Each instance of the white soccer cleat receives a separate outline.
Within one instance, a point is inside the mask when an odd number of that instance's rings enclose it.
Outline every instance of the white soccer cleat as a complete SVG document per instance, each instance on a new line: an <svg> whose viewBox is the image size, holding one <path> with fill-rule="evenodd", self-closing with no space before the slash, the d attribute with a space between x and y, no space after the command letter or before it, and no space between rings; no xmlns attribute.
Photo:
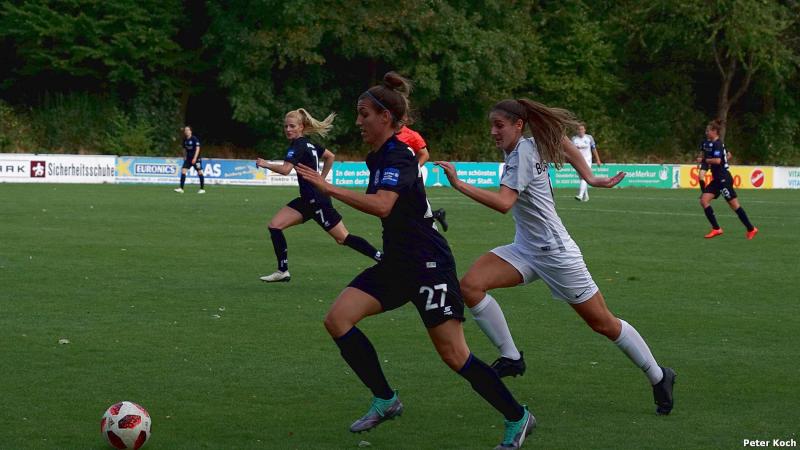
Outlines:
<svg viewBox="0 0 800 450"><path fill-rule="evenodd" d="M179 193L184 193L184 190L181 188L177 188L173 190L176 192Z"/></svg>
<svg viewBox="0 0 800 450"><path fill-rule="evenodd" d="M277 271L269 275L260 277L260 280L266 282L289 282L291 278L289 271Z"/></svg>
<svg viewBox="0 0 800 450"><path fill-rule="evenodd" d="M197 193L200 194L204 194L207 192L203 189L199 189Z"/></svg>

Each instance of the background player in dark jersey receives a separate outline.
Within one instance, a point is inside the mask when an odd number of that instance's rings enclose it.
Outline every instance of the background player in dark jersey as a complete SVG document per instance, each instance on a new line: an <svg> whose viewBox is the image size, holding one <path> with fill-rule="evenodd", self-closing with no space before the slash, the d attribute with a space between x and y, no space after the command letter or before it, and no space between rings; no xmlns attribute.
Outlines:
<svg viewBox="0 0 800 450"><path fill-rule="evenodd" d="M341 245L346 245L372 259L379 260L381 253L361 237L349 233L344 224L341 216L333 206L329 197L321 193L312 185L306 181L302 175L298 174L300 197L293 200L275 214L268 226L278 264L278 271L260 278L264 282L290 281L290 274L288 268L288 249L286 240L282 230L307 221L312 218ZM274 164L259 158L256 163L258 167L266 168L283 175L288 175L296 165L301 163L318 170L320 158L323 162L322 175L326 176L332 167L335 157L333 153L311 142L304 134L316 134L324 137L332 127L335 114L331 114L323 121L315 120L304 108L287 112L284 123L284 132L290 144L282 164Z"/></svg>
<svg viewBox="0 0 800 450"><path fill-rule="evenodd" d="M713 238L724 233L718 223L710 203L722 194L730 207L737 215L746 228L746 237L749 241L757 234L758 228L754 227L749 220L747 215L739 203L736 192L733 188L733 178L729 171L728 154L719 136L721 124L717 119L707 124L706 133L706 138L701 145L703 156L698 158L697 162L701 164L700 176L704 175L704 170L711 170L712 178L709 184L704 187L700 199L700 203L713 229L704 238Z"/></svg>
<svg viewBox="0 0 800 450"><path fill-rule="evenodd" d="M402 142L406 144L412 149L420 167L424 166L425 162L429 160L430 156L426 142L422 136L416 131L410 128L406 125L410 119L406 117L401 128L397 133L397 138ZM444 231L448 231L448 224L446 220L446 212L444 208L440 208L433 211L433 217L441 224Z"/></svg>
<svg viewBox="0 0 800 450"><path fill-rule="evenodd" d="M204 194L204 174L202 168L202 160L200 156L200 142L198 138L192 134L192 130L188 125L183 128L185 138L183 141L183 147L185 150L185 159L181 170L180 187L175 189L175 192L183 193L187 173L189 168L194 167L198 174L200 182L200 188L197 194Z"/></svg>
<svg viewBox="0 0 800 450"><path fill-rule="evenodd" d="M331 186L313 169L299 165L296 170L321 190L363 212L380 217L383 227L384 257L381 262L359 274L337 298L325 318L325 326L339 348L342 356L360 379L373 393L372 405L366 414L351 425L350 430L354 432L366 431L402 413L403 406L385 378L376 352L369 340L356 326L363 318L399 307L410 301L415 305L442 360L454 371L469 381L473 389L505 416L505 436L498 449L518 449L536 424L533 415L516 401L493 369L471 353L465 340L462 325L464 307L456 275L455 262L446 240L436 230L417 162L410 148L397 139L395 132L407 109L408 81L390 71L385 75L383 83L364 92L358 99L356 124L360 128L362 138L371 150L366 159L370 174L370 183L365 194Z"/></svg>

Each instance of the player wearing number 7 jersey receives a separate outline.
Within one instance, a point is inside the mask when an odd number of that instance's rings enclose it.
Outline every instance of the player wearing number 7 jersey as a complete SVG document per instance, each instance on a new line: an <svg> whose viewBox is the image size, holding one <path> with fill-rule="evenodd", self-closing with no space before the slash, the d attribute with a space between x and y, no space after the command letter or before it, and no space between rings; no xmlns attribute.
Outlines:
<svg viewBox="0 0 800 450"><path fill-rule="evenodd" d="M276 213L269 223L268 227L278 264L278 271L260 278L264 282L290 281L290 274L288 270L288 249L283 230L290 227L313 219L341 245L346 245L370 258L379 261L382 254L364 239L349 233L342 221L342 217L333 206L330 197L321 193L302 176L298 174L300 197L294 199ZM324 137L332 127L335 114L331 114L323 121L315 120L304 108L287 112L284 123L284 133L290 144L282 164L275 164L259 158L256 162L256 166L268 169L282 175L288 175L298 163L319 170L319 161L323 160L322 177L326 176L330 170L335 158L333 153L310 141L304 134L316 134Z"/></svg>

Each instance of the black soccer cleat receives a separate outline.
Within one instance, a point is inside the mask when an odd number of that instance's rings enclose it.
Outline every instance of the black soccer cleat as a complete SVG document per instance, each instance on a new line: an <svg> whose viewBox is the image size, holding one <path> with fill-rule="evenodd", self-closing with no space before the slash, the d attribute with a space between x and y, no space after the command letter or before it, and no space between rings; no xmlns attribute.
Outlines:
<svg viewBox="0 0 800 450"><path fill-rule="evenodd" d="M667 367L661 367L663 372L663 377L660 382L653 386L653 391L654 401L657 406L656 411L656 415L669 415L674 406L673 393L673 388L676 376L675 370Z"/></svg>
<svg viewBox="0 0 800 450"><path fill-rule="evenodd" d="M441 208L434 211L433 212L433 217L440 223L442 227L444 232L447 232L448 228L448 224L446 220L446 213L445 209Z"/></svg>
<svg viewBox="0 0 800 450"><path fill-rule="evenodd" d="M514 377L523 375L526 369L526 365L523 356L523 352L520 352L520 358L516 360L504 357L501 357L495 360L491 365L492 368L497 374L501 378L509 376L514 376Z"/></svg>

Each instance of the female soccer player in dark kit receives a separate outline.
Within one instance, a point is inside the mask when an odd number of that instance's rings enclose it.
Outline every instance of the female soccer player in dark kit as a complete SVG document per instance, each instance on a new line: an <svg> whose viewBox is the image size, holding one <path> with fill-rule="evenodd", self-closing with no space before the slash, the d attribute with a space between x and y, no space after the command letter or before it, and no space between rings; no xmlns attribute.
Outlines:
<svg viewBox="0 0 800 450"><path fill-rule="evenodd" d="M350 431L357 432L368 430L402 413L403 405L384 375L376 351L368 339L356 325L364 318L397 308L411 301L417 309L433 344L443 361L454 371L466 379L475 391L505 417L505 436L496 449L518 449L535 425L535 418L526 408L518 403L493 369L472 354L466 343L462 326L464 306L457 280L455 262L447 241L436 229L417 162L411 149L397 139L395 133L408 108L409 82L394 72L385 74L382 84L371 87L357 99L357 123L363 140L371 150L366 159L370 174L370 182L365 194L335 187L327 183L315 170L299 165L297 171L321 191L361 211L382 218L384 254L380 262L357 275L335 300L323 323L339 348L342 356L374 397L368 412L350 426Z"/></svg>
<svg viewBox="0 0 800 450"><path fill-rule="evenodd" d="M700 166L700 180L703 180L703 175L706 170L710 170L712 174L711 182L707 185L703 186L700 201L701 206L712 228L704 237L709 239L723 234L723 230L718 223L710 201L722 195L727 202L730 208L735 212L746 229L745 239L752 240L758 232L757 228L752 224L744 210L740 205L736 192L733 186L733 177L729 171L728 158L728 153L719 135L722 124L717 119L709 123L706 128L706 138L701 145L702 156L696 159Z"/></svg>
<svg viewBox="0 0 800 450"><path fill-rule="evenodd" d="M330 197L322 193L298 174L297 178L300 192L300 197L294 199L276 213L269 223L268 227L278 264L277 272L259 278L265 282L288 282L291 278L288 268L288 246L282 230L313 219L339 244L348 246L370 258L380 260L381 253L364 239L358 236L350 234L344 224L341 216L333 206ZM271 163L259 157L255 165L286 176L300 163L317 171L320 159L323 161L322 174L323 179L331 169L335 157L332 152L310 141L305 135L314 134L324 137L331 129L335 114L330 114L324 121L318 121L304 109L300 108L287 113L284 122L284 133L290 144L282 164Z"/></svg>

